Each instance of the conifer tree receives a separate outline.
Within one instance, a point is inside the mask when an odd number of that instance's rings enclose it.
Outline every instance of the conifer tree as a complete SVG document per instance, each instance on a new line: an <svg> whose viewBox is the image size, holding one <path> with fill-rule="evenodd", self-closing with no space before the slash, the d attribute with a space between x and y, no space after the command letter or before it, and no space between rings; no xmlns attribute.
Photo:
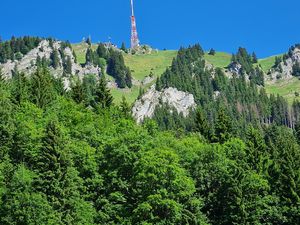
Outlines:
<svg viewBox="0 0 300 225"><path fill-rule="evenodd" d="M54 50L53 51L50 56L51 62L52 67L55 69L56 69L58 68L60 63L59 60L60 62L59 58L59 54L57 50L56 49Z"/></svg>
<svg viewBox="0 0 300 225"><path fill-rule="evenodd" d="M127 101L125 97L126 96L122 96L122 100L120 104L120 109L121 113L124 117L125 118L130 118L131 114L131 110L130 106Z"/></svg>
<svg viewBox="0 0 300 225"><path fill-rule="evenodd" d="M107 87L107 84L105 76L102 75L96 87L95 94L95 100L96 104L102 108L108 108L112 105L113 101L113 99L111 95L110 91Z"/></svg>
<svg viewBox="0 0 300 225"><path fill-rule="evenodd" d="M217 119L215 126L215 135L218 142L223 143L230 139L232 137L232 133L233 129L231 120L229 116L227 115L226 114L224 109L222 108L220 108L218 112Z"/></svg>
<svg viewBox="0 0 300 225"><path fill-rule="evenodd" d="M123 50L126 54L127 50L126 46L124 42L122 42L121 48L122 52Z"/></svg>
<svg viewBox="0 0 300 225"><path fill-rule="evenodd" d="M211 138L211 130L209 124L207 120L203 114L203 113L199 108L196 112L195 125L196 123L196 130L208 140L212 139Z"/></svg>
<svg viewBox="0 0 300 225"><path fill-rule="evenodd" d="M90 47L92 44L92 42L90 37L88 37L86 41L86 42Z"/></svg>
<svg viewBox="0 0 300 225"><path fill-rule="evenodd" d="M22 71L21 73L16 70L14 73L13 80L12 96L13 96L15 103L20 104L24 101L29 99L29 89L30 87L28 79L26 78L24 73Z"/></svg>
<svg viewBox="0 0 300 225"><path fill-rule="evenodd" d="M81 103L85 101L85 95L83 86L80 80L78 79L75 84L72 88L71 97L72 95L73 100L77 103Z"/></svg>
<svg viewBox="0 0 300 225"><path fill-rule="evenodd" d="M31 92L31 96L33 103L35 103L38 107L43 108L49 104L55 97L54 89L50 73L48 69L44 67L38 67L35 73L33 74L32 79Z"/></svg>
<svg viewBox="0 0 300 225"><path fill-rule="evenodd" d="M254 64L259 62L258 61L258 60L256 55L254 51L252 54L252 61Z"/></svg>
<svg viewBox="0 0 300 225"><path fill-rule="evenodd" d="M72 64L71 57L69 56L67 56L67 59L65 63L64 72L69 75L73 74L72 73Z"/></svg>
<svg viewBox="0 0 300 225"><path fill-rule="evenodd" d="M93 64L94 60L94 56L93 51L91 48L88 48L86 54L86 64Z"/></svg>
<svg viewBox="0 0 300 225"><path fill-rule="evenodd" d="M213 56L217 53L216 52L213 48L211 49L210 50L208 54Z"/></svg>
<svg viewBox="0 0 300 225"><path fill-rule="evenodd" d="M98 46L96 51L99 57L99 58L103 58L107 60L108 58L108 51L104 45L103 43L100 43Z"/></svg>

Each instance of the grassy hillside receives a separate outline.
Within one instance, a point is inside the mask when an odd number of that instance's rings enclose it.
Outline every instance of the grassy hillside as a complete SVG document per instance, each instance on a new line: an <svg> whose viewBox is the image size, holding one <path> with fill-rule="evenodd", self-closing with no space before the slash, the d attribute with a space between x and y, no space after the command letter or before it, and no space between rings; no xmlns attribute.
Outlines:
<svg viewBox="0 0 300 225"><path fill-rule="evenodd" d="M72 44L72 47L76 54L78 63L83 64L86 62L85 55L86 57L86 51L88 47L88 44L84 43L78 43L76 44ZM92 47L94 51L97 47L97 45L93 44Z"/></svg>
<svg viewBox="0 0 300 225"><path fill-rule="evenodd" d="M296 99L300 100L300 97L296 97L295 92L296 92L300 93L300 80L296 78L291 78L293 79L285 80L280 80L274 83L266 85L266 90L268 94L273 94L277 95L278 94L281 96L285 97L288 101L290 103L291 103Z"/></svg>
<svg viewBox="0 0 300 225"><path fill-rule="evenodd" d="M130 69L132 73L133 78L141 82L147 76L152 72L155 77L160 76L164 72L166 68L170 66L174 57L176 57L177 51L173 50L163 51L153 52L152 54L144 55L134 55L124 54L124 59L126 64ZM300 81L296 78L286 81L279 81L275 83L266 83L266 89L267 93L272 94L278 94L288 99L290 103L296 98L294 93L300 91ZM129 103L133 103L137 99L139 92L140 87L145 88L149 87L149 83L147 86L142 86L137 85L130 89L112 89L111 91L116 103L120 102L123 96L125 96ZM205 59L210 63L216 67L224 68L230 63L231 59L231 54L226 53L222 52L217 52L214 56L205 54ZM88 46L85 44L79 43L81 44L73 44L73 48L76 52L78 63L85 63L85 58L86 50ZM259 64L266 73L274 64L276 55L268 58L260 59L258 63ZM97 45L93 45L91 48L96 49Z"/></svg>
<svg viewBox="0 0 300 225"><path fill-rule="evenodd" d="M124 54L125 64L131 69L133 77L138 80L141 81L152 72L155 76L160 76L166 69L166 68L170 66L174 57L176 57L177 53L177 51L169 50L167 51L162 51L154 52L150 54L142 55L134 55Z"/></svg>
<svg viewBox="0 0 300 225"><path fill-rule="evenodd" d="M269 58L259 59L258 64L260 64L264 72L266 73L271 69L275 62L275 60L276 56L281 56L283 55L278 55L274 56L268 57Z"/></svg>
<svg viewBox="0 0 300 225"><path fill-rule="evenodd" d="M216 67L224 68L225 67L229 65L231 61L231 57L232 57L230 54L222 52L215 52L217 53L213 56L214 55L208 55L206 52L204 59L205 57L205 60Z"/></svg>

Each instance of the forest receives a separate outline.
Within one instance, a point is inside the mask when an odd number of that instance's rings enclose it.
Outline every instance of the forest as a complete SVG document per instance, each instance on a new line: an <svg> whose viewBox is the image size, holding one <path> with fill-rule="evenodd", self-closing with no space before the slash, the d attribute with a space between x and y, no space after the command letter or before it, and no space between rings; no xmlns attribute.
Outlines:
<svg viewBox="0 0 300 225"><path fill-rule="evenodd" d="M242 62L251 76L246 80L246 74L229 79L219 68L215 72L206 70L201 45L196 45L188 48L181 48L171 67L157 80L156 86L158 90L171 86L193 94L199 107L185 118L166 105L157 108L153 119L148 119L138 126L131 114L131 107L124 96L120 105L115 105L104 76L100 78L90 75L73 84L70 91L65 90L61 79L52 77L46 64L38 64L35 72L29 75L15 70L11 80L6 80L0 70L0 225L58 224L140 224L147 225L154 224L167 225L172 224L217 225L240 224L280 224L295 225L300 223L300 125L298 121L300 110L300 103L295 102L290 110L286 102L281 96L268 96L264 90L259 69L254 66L254 58L242 49L231 60ZM116 53L105 59L109 62L119 57ZM96 51L99 58L103 58L100 47ZM86 56L96 55L92 52ZM120 70L125 69L121 63Z"/></svg>

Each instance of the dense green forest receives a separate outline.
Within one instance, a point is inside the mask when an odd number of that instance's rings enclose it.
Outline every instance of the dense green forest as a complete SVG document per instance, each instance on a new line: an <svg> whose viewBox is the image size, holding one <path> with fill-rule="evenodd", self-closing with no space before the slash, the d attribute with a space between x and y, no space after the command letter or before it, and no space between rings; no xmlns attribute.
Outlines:
<svg viewBox="0 0 300 225"><path fill-rule="evenodd" d="M124 97L121 105L114 105L104 75L99 79L94 75L85 76L82 82L78 80L72 84L70 91L64 91L62 80L51 76L47 66L42 63L38 65L37 71L30 75L15 71L11 80L6 80L0 71L0 224L9 225L46 224L144 224L211 224L215 225L240 224L300 224L300 125L296 122L299 117L300 104L295 101L292 112L288 110L287 104L282 97L267 96L262 86L258 86L255 79L246 80L246 75L235 76L231 79L227 78L221 70L211 71L206 70L201 47L196 45L189 48L182 48L168 70L157 81L157 90L171 86L192 93L199 107L187 119L173 110L167 104L157 108L153 120L149 119L139 126L131 116L131 108Z"/></svg>
<svg viewBox="0 0 300 225"><path fill-rule="evenodd" d="M195 130L199 124L195 123L197 117L200 113L202 118L200 126L207 126L210 131L211 141L215 140L217 118L221 111L227 116L232 128L231 133L240 137L244 137L248 126L252 125L256 128L262 129L263 126L272 124L281 125L294 128L299 118L299 102L295 101L292 107L289 107L287 102L282 96L268 95L263 87L264 83L263 71L259 67L255 66L255 61L253 56L249 55L245 49L240 48L237 54L232 56L232 62L238 62L242 65L240 74L234 74L231 79L225 74L223 70L218 68L209 70L206 66L203 49L198 45L187 48L181 48L178 53L178 56L173 60L172 65L161 77L157 79L156 88L158 90L169 87L175 87L180 90L192 93L199 108L197 112L192 112L190 117L186 119L175 113L167 113L170 111L169 106L163 106L156 109L155 118L161 128L166 129L176 129L180 128L189 131Z"/></svg>

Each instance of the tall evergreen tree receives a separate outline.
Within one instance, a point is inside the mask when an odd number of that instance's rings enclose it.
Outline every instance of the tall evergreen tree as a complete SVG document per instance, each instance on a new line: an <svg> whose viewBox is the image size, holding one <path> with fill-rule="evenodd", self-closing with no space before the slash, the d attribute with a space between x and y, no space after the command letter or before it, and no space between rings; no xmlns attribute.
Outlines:
<svg viewBox="0 0 300 225"><path fill-rule="evenodd" d="M101 76L101 77L96 87L95 94L95 100L96 104L102 108L108 108L112 105L113 101L113 99L110 93L110 91L107 87L107 84L105 76Z"/></svg>
<svg viewBox="0 0 300 225"><path fill-rule="evenodd" d="M232 137L233 127L230 117L228 116L223 108L220 108L219 112L218 110L217 120L215 126L215 135L218 142L223 143L230 139Z"/></svg>
<svg viewBox="0 0 300 225"><path fill-rule="evenodd" d="M54 50L53 51L50 56L51 62L51 66L55 69L57 69L59 66L60 62L59 58L59 54L57 50L56 49Z"/></svg>
<svg viewBox="0 0 300 225"><path fill-rule="evenodd" d="M125 97L126 96L122 96L122 100L120 104L120 109L121 113L124 117L125 118L130 118L131 116L131 110L130 106L127 101Z"/></svg>
<svg viewBox="0 0 300 225"><path fill-rule="evenodd" d="M55 94L53 84L50 73L48 69L44 67L38 67L36 71L33 75L31 81L32 82L31 89L31 98L34 104L35 103L38 107L43 108L45 107L55 98Z"/></svg>

